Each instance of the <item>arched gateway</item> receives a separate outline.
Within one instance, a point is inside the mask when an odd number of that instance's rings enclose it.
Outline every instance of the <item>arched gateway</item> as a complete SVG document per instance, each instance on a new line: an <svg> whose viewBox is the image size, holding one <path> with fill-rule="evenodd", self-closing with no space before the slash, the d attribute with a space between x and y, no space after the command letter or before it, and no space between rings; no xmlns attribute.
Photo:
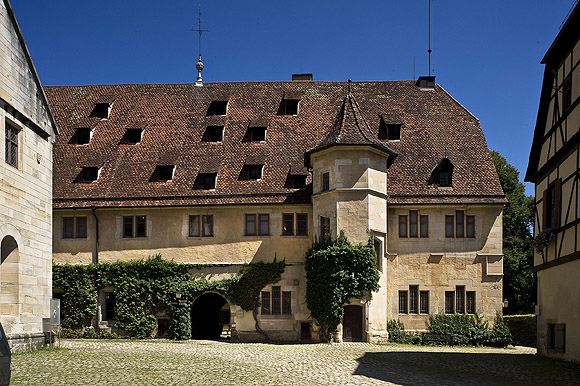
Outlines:
<svg viewBox="0 0 580 386"><path fill-rule="evenodd" d="M230 317L230 308L228 303L224 297L216 293L206 293L199 296L194 302L192 306L192 339L219 339L222 335L224 327L229 331Z"/></svg>

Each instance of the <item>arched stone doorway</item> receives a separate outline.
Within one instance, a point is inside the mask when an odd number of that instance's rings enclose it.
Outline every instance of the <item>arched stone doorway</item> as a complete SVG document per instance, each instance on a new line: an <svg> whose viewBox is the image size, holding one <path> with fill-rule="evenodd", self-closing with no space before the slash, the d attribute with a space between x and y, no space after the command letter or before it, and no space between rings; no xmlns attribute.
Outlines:
<svg viewBox="0 0 580 386"><path fill-rule="evenodd" d="M230 308L228 303L224 297L216 293L205 293L198 297L194 302L192 306L192 339L218 339L222 336L222 332L225 326L229 331L230 315Z"/></svg>
<svg viewBox="0 0 580 386"><path fill-rule="evenodd" d="M363 307L356 305L348 305L344 307L343 328L343 341L350 342L358 342L363 341Z"/></svg>
<svg viewBox="0 0 580 386"><path fill-rule="evenodd" d="M0 264L0 314L5 315L17 316L21 313L18 305L19 301L18 271L19 257L19 250L17 241L11 236L5 236L2 240L0 246L0 253L1 257ZM9 326L7 330L11 330Z"/></svg>

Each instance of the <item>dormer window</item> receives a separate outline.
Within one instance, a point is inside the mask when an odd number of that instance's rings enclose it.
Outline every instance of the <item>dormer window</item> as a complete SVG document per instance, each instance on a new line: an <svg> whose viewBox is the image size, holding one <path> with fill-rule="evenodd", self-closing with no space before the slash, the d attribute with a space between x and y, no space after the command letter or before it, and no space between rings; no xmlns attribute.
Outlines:
<svg viewBox="0 0 580 386"><path fill-rule="evenodd" d="M92 130L89 128L78 128L75 130L76 142L79 145L87 144L90 142L92 135Z"/></svg>
<svg viewBox="0 0 580 386"><path fill-rule="evenodd" d="M202 138L202 141L207 142L222 142L223 140L223 136L224 126L208 126Z"/></svg>
<svg viewBox="0 0 580 386"><path fill-rule="evenodd" d="M250 134L252 143L253 142L265 142L266 138L266 127L251 127L250 130L251 130Z"/></svg>
<svg viewBox="0 0 580 386"><path fill-rule="evenodd" d="M436 184L440 188L452 188L452 177L454 166L448 157L444 157L433 170L430 177L429 182L431 184Z"/></svg>
<svg viewBox="0 0 580 386"><path fill-rule="evenodd" d="M174 165L159 165L161 166L157 166L151 179L151 181L156 182L164 182L171 181L173 178L174 169Z"/></svg>
<svg viewBox="0 0 580 386"><path fill-rule="evenodd" d="M398 123L385 123L384 119L381 116L379 127L378 139L396 140L400 140L400 131L402 124Z"/></svg>
<svg viewBox="0 0 580 386"><path fill-rule="evenodd" d="M221 115L226 115L228 102L227 100L223 101L212 101L209 106L207 112L206 116Z"/></svg>
<svg viewBox="0 0 580 386"><path fill-rule="evenodd" d="M97 167L83 167L81 172L80 175L80 181L84 183L89 183L97 181L99 176L99 168Z"/></svg>
<svg viewBox="0 0 580 386"><path fill-rule="evenodd" d="M284 99L282 102L282 109L283 115L297 115L298 113L299 100L295 99Z"/></svg>
<svg viewBox="0 0 580 386"><path fill-rule="evenodd" d="M248 179L251 180L260 180L262 177L263 165L247 165L248 175Z"/></svg>
<svg viewBox="0 0 580 386"><path fill-rule="evenodd" d="M207 190L211 190L215 189L216 185L217 173L199 173L194 184L194 188L198 189Z"/></svg>
<svg viewBox="0 0 580 386"><path fill-rule="evenodd" d="M139 144L141 142L143 130L141 129L134 128L130 128L126 130L126 133L127 143L131 145Z"/></svg>
<svg viewBox="0 0 580 386"><path fill-rule="evenodd" d="M95 117L104 119L108 119L109 117L112 104L110 103L96 103L90 115L91 117Z"/></svg>
<svg viewBox="0 0 580 386"><path fill-rule="evenodd" d="M305 187L306 187L306 182L307 176L305 175L291 175L293 187L295 189L301 189Z"/></svg>

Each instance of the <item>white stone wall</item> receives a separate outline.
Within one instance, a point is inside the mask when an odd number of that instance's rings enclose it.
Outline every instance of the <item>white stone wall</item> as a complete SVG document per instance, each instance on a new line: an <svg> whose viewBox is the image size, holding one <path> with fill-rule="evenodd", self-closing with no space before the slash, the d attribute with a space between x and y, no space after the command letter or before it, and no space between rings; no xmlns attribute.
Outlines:
<svg viewBox="0 0 580 386"><path fill-rule="evenodd" d="M33 71L5 4L1 1L0 8L0 233L3 261L0 265L0 319L8 336L25 335L32 336L43 332L43 318L49 317L49 306L52 293L52 148L53 139L50 135L56 130L50 125L51 120ZM18 168L14 167L5 162L5 125L7 121L20 130L18 136ZM13 241L17 247L13 250Z"/></svg>

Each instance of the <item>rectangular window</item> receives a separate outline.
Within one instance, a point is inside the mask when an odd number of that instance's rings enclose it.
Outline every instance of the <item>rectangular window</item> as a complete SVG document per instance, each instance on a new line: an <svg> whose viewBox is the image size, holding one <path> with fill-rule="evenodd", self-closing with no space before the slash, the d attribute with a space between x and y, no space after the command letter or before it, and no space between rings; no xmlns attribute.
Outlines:
<svg viewBox="0 0 580 386"><path fill-rule="evenodd" d="M146 237L146 216L135 216L136 228L135 237Z"/></svg>
<svg viewBox="0 0 580 386"><path fill-rule="evenodd" d="M409 313L413 314L417 314L419 309L419 293L418 286L414 285L416 286L410 286L409 289Z"/></svg>
<svg viewBox="0 0 580 386"><path fill-rule="evenodd" d="M428 216L426 215L421 215L420 218L420 236L421 238L425 238L429 237Z"/></svg>
<svg viewBox="0 0 580 386"><path fill-rule="evenodd" d="M445 234L447 238L453 238L454 236L454 216L450 215L446 215L445 218Z"/></svg>
<svg viewBox="0 0 580 386"><path fill-rule="evenodd" d="M206 114L207 116L218 115L226 115L227 111L227 109L228 101L212 101L209 106Z"/></svg>
<svg viewBox="0 0 580 386"><path fill-rule="evenodd" d="M283 291L282 294L282 314L292 314L291 303L291 292L289 291Z"/></svg>
<svg viewBox="0 0 580 386"><path fill-rule="evenodd" d="M285 99L283 101L283 105L284 109L283 110L285 115L296 115L298 114L298 110L299 100Z"/></svg>
<svg viewBox="0 0 580 386"><path fill-rule="evenodd" d="M561 195L561 179L557 179L552 182L544 192L543 197L543 206L544 228L547 229L554 229L560 226Z"/></svg>
<svg viewBox="0 0 580 386"><path fill-rule="evenodd" d="M400 124L388 124L386 125L387 131L387 136L389 140L400 140L400 130L402 125Z"/></svg>
<svg viewBox="0 0 580 386"><path fill-rule="evenodd" d="M262 303L261 310L261 314L269 314L271 313L270 302L270 292L266 291L262 291L261 293Z"/></svg>
<svg viewBox="0 0 580 386"><path fill-rule="evenodd" d="M131 128L126 130L127 143L131 145L139 144L141 142L142 136L142 129Z"/></svg>
<svg viewBox="0 0 580 386"><path fill-rule="evenodd" d="M330 190L330 183L329 174L328 172L322 174L322 191L326 191Z"/></svg>
<svg viewBox="0 0 580 386"><path fill-rule="evenodd" d="M406 314L408 313L408 293L405 289L405 291L399 291L399 313Z"/></svg>
<svg viewBox="0 0 580 386"><path fill-rule="evenodd" d="M269 225L269 215L267 214L260 214L259 217L260 224L259 233L261 235L268 235L270 234Z"/></svg>
<svg viewBox="0 0 580 386"><path fill-rule="evenodd" d="M91 129L89 128L77 128L75 131L76 139L77 144L81 145L83 144L87 144L90 142L91 136Z"/></svg>
<svg viewBox="0 0 580 386"><path fill-rule="evenodd" d="M248 175L248 179L251 180L260 180L262 177L262 173L263 165L247 165Z"/></svg>
<svg viewBox="0 0 580 386"><path fill-rule="evenodd" d="M296 234L299 235L307 235L308 233L308 215L306 214L297 214L297 230Z"/></svg>
<svg viewBox="0 0 580 386"><path fill-rule="evenodd" d="M305 187L306 187L306 182L307 176L305 175L291 175L292 181L292 187L295 189L301 189Z"/></svg>
<svg viewBox="0 0 580 386"><path fill-rule="evenodd" d="M407 216L405 215L399 215L399 237L407 237Z"/></svg>
<svg viewBox="0 0 580 386"><path fill-rule="evenodd" d="M204 190L210 190L215 189L216 184L216 180L217 174L215 173L200 173L200 177L203 191Z"/></svg>
<svg viewBox="0 0 580 386"><path fill-rule="evenodd" d="M467 291L466 294L466 313L469 314L475 314L476 312L476 302L475 291Z"/></svg>
<svg viewBox="0 0 580 386"><path fill-rule="evenodd" d="M76 225L75 229L76 231L75 237L78 238L86 238L87 236L87 217L75 217Z"/></svg>
<svg viewBox="0 0 580 386"><path fill-rule="evenodd" d="M189 218L189 236L192 237L199 237L200 235L200 216L198 215L190 215Z"/></svg>
<svg viewBox="0 0 580 386"><path fill-rule="evenodd" d="M74 238L74 217L63 217L63 238Z"/></svg>
<svg viewBox="0 0 580 386"><path fill-rule="evenodd" d="M173 179L174 167L174 165L159 165L161 166L157 166L155 173L157 178L157 181L161 182L165 182L170 181Z"/></svg>
<svg viewBox="0 0 580 386"><path fill-rule="evenodd" d="M134 237L133 228L133 216L127 216L123 217L123 237L127 238L131 238Z"/></svg>
<svg viewBox="0 0 580 386"><path fill-rule="evenodd" d="M560 323L554 324L548 323L548 351L551 352L561 353L565 353L565 324Z"/></svg>
<svg viewBox="0 0 580 386"><path fill-rule="evenodd" d="M321 216L320 219L320 233L321 238L323 241L331 239L330 238L330 218Z"/></svg>
<svg viewBox="0 0 580 386"><path fill-rule="evenodd" d="M99 168L97 167L83 167L81 171L81 180L86 183L91 182L97 181L99 174Z"/></svg>
<svg viewBox="0 0 580 386"><path fill-rule="evenodd" d="M455 237L460 238L464 237L464 211L456 211L456 233Z"/></svg>
<svg viewBox="0 0 580 386"><path fill-rule="evenodd" d="M571 105L572 101L572 83L571 74L566 77L562 84L562 114L565 114L569 109Z"/></svg>
<svg viewBox="0 0 580 386"><path fill-rule="evenodd" d="M429 314L429 291L420 291L420 313L423 314Z"/></svg>
<svg viewBox="0 0 580 386"><path fill-rule="evenodd" d="M245 227L246 231L245 235L256 235L256 215L254 214L247 214L245 217L245 222L246 226Z"/></svg>
<svg viewBox="0 0 580 386"><path fill-rule="evenodd" d="M18 168L18 134L19 130L14 126L5 120L5 161L13 167Z"/></svg>
<svg viewBox="0 0 580 386"><path fill-rule="evenodd" d="M294 235L294 214L283 214L282 235Z"/></svg>
<svg viewBox="0 0 580 386"><path fill-rule="evenodd" d="M252 142L264 142L266 139L266 127L252 127L250 136Z"/></svg>
<svg viewBox="0 0 580 386"><path fill-rule="evenodd" d="M202 218L202 236L205 237L209 237L213 236L213 215L203 215Z"/></svg>
<svg viewBox="0 0 580 386"><path fill-rule="evenodd" d="M280 314L281 312L281 290L280 286L272 286L272 314Z"/></svg>
<svg viewBox="0 0 580 386"><path fill-rule="evenodd" d="M470 215L466 216L466 237L470 238L474 238L475 236L475 216L468 216Z"/></svg>
<svg viewBox="0 0 580 386"><path fill-rule="evenodd" d="M455 312L455 292L453 291L446 291L445 294L445 313L450 314L456 313Z"/></svg>
<svg viewBox="0 0 580 386"><path fill-rule="evenodd" d="M409 211L409 236L412 237L418 237L418 212L416 211Z"/></svg>
<svg viewBox="0 0 580 386"><path fill-rule="evenodd" d="M211 142L222 142L223 140L223 131L224 127L222 126L208 126L206 130L206 141Z"/></svg>
<svg viewBox="0 0 580 386"><path fill-rule="evenodd" d="M456 312L459 313L465 313L465 287L463 286L457 286L456 289Z"/></svg>

